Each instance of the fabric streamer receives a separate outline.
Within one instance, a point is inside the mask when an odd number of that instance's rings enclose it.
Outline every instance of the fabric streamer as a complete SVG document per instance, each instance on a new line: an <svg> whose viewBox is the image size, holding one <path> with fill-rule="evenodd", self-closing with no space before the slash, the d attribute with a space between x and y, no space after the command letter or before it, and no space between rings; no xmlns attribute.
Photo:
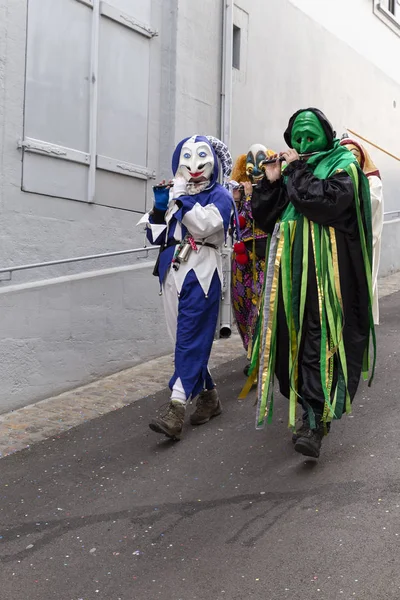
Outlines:
<svg viewBox="0 0 400 600"><path fill-rule="evenodd" d="M276 225L268 243L263 299L253 341L253 348L248 379L239 397L245 398L258 377L258 401L256 425L258 429L263 428L266 422L271 422L273 411L273 396L276 350L278 291L280 280L285 314L289 335L289 360L290 376L289 427L295 429L296 407L300 395L298 387L298 360L303 331L309 264L309 249L313 253L318 294L318 303L321 332L320 361L320 372L325 405L322 419L325 425L333 419L340 419L343 413L351 413L351 405L348 384L346 351L343 338L344 316L335 228L314 223L298 212L293 205L289 204ZM354 199L365 271L370 299L369 314L369 343L365 351L363 363L363 376L372 383L376 361L376 341L372 311L372 228L370 203L363 199L369 199L369 185L354 156L335 139L330 149L316 154L307 160L316 178L326 179L343 169L351 177L354 189ZM315 424L315 416L311 408L307 405L311 429ZM373 351L373 362L370 368L370 341ZM337 378L333 378L334 364L337 364Z"/></svg>

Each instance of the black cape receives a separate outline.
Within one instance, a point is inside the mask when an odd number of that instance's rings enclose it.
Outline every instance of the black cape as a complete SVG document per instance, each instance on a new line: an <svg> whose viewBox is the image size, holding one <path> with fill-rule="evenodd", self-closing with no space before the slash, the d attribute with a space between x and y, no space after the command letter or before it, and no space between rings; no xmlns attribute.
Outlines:
<svg viewBox="0 0 400 600"><path fill-rule="evenodd" d="M289 202L311 222L335 228L344 316L343 334L348 372L348 391L352 402L358 386L362 369L364 352L368 346L370 329L369 294L356 211L354 189L352 179L344 170L326 179L320 179L314 176L310 167L303 161L293 161L284 171L285 177L271 184L265 176L254 190L252 197L252 210L256 226L271 234L276 224ZM298 361L298 387L301 398L300 403L311 406L316 414L322 415L325 403L321 380L320 364L321 332L314 256L310 239L308 258L309 263L308 282L303 329ZM281 277L278 284L277 345L275 370L279 383L281 393L288 398L290 393L289 336L283 303ZM333 360L333 382L337 381L337 361ZM301 251L298 244L295 251Z"/></svg>

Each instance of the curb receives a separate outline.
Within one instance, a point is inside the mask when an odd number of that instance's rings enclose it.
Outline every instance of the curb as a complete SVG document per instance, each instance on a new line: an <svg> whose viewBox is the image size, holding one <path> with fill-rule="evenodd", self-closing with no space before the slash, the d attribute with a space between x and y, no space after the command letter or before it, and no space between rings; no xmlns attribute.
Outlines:
<svg viewBox="0 0 400 600"><path fill-rule="evenodd" d="M0 415L0 459L39 442L64 432L83 423L124 407L146 397L150 396L166 388L173 369L173 353L146 362L86 385L11 412ZM245 355L239 335L235 334L228 339L221 339L214 342L210 363L212 369Z"/></svg>

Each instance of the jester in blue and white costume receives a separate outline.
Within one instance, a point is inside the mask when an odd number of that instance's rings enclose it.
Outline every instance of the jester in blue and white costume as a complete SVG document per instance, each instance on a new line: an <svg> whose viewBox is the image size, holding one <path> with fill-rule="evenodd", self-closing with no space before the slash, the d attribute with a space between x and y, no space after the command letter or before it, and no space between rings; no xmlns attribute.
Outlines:
<svg viewBox="0 0 400 600"><path fill-rule="evenodd" d="M232 165L232 161L226 146L214 138L201 136L194 136L183 140L177 145L172 158L173 183L171 187L161 185L154 188L155 201L153 210L140 221L146 223L148 240L153 244L161 246L157 267L162 293L168 331L175 345L175 369L170 381L171 397L166 413L151 421L149 425L152 430L178 440L182 431L187 400L197 398L196 409L190 419L192 425L200 425L221 413L222 408L208 365L217 323L221 294L222 271L221 248L225 241L230 223L232 208L232 198L227 189L218 183L220 157L225 176L229 175Z"/></svg>

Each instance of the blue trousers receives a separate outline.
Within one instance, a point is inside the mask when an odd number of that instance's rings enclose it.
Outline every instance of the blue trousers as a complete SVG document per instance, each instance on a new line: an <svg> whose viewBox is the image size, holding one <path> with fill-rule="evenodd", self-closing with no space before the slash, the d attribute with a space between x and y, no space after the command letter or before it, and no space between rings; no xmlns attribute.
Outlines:
<svg viewBox="0 0 400 600"><path fill-rule="evenodd" d="M173 277L171 273L167 274L166 281L164 285L164 302L168 328L175 342L175 371L169 383L171 390L179 378L180 379L187 399L195 397L204 389L213 389L215 386L208 368L208 365L217 324L221 294L221 283L216 270L206 297L193 270L188 272L178 299L177 294L168 278ZM167 292L168 284L171 284L171 290Z"/></svg>

